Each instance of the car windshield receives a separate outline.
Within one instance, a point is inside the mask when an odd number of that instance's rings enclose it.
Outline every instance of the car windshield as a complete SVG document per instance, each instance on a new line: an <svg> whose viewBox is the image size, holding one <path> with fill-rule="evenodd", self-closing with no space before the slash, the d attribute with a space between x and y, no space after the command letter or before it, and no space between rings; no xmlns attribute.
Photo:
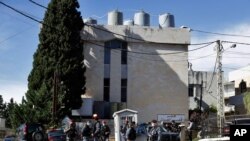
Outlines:
<svg viewBox="0 0 250 141"><path fill-rule="evenodd" d="M49 131L48 134L50 136L60 135L64 134L64 131L62 130L51 130L53 131Z"/></svg>
<svg viewBox="0 0 250 141"><path fill-rule="evenodd" d="M236 123L239 124L246 124L244 123L250 124L250 119L240 119L236 120Z"/></svg>

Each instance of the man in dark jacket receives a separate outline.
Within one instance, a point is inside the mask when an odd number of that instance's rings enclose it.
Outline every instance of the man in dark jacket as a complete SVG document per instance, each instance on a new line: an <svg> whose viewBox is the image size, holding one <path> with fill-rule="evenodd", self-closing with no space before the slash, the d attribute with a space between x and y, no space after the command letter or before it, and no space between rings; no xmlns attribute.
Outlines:
<svg viewBox="0 0 250 141"><path fill-rule="evenodd" d="M101 134L102 141L109 141L110 129L106 122L107 121L102 121Z"/></svg>
<svg viewBox="0 0 250 141"><path fill-rule="evenodd" d="M91 122L87 121L84 126L82 132L83 141L89 141L91 137L91 130L90 123Z"/></svg>
<svg viewBox="0 0 250 141"><path fill-rule="evenodd" d="M94 125L93 126L93 130L92 134L94 141L100 141L101 131L101 123L100 122L97 114L95 114L94 113L93 118L95 121Z"/></svg>
<svg viewBox="0 0 250 141"><path fill-rule="evenodd" d="M152 120L151 124L152 126L152 127L149 132L148 134L149 138L150 141L161 141L161 133L162 133L161 129L158 125L156 120Z"/></svg>

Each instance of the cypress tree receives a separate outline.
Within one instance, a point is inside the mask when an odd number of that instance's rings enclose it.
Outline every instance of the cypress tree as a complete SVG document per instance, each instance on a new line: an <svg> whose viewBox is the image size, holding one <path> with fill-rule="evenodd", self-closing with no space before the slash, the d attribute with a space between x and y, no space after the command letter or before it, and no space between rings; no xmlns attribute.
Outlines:
<svg viewBox="0 0 250 141"><path fill-rule="evenodd" d="M82 103L81 96L85 91L85 79L84 75L85 69L83 62L84 57L83 54L83 49L81 42L80 32L83 27L83 23L81 15L77 8L79 8L79 4L77 0L51 0L46 11L39 37L39 44L34 56L33 67L28 78L28 90L26 94L27 104L30 109L35 112L35 115L28 120L34 121L45 122L51 121L53 94L57 91L56 110L57 119L60 119L67 115L70 115L72 110L80 107Z"/></svg>

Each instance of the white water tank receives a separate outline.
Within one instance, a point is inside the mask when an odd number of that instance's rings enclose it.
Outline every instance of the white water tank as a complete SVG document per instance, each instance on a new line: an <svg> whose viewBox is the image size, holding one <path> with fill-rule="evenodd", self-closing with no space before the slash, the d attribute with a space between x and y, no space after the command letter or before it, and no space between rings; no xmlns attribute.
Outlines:
<svg viewBox="0 0 250 141"><path fill-rule="evenodd" d="M115 10L108 13L108 25L122 25L123 23L123 13L118 11L119 10Z"/></svg>
<svg viewBox="0 0 250 141"><path fill-rule="evenodd" d="M141 11L136 13L135 12L134 19L134 25L145 26L150 26L150 15L147 13L143 11Z"/></svg>
<svg viewBox="0 0 250 141"><path fill-rule="evenodd" d="M166 14L159 15L159 25L161 28L170 27L175 27L174 15L173 17L173 15L169 13L164 13Z"/></svg>
<svg viewBox="0 0 250 141"><path fill-rule="evenodd" d="M134 25L134 21L132 20L127 20L123 22L123 25L132 26Z"/></svg>
<svg viewBox="0 0 250 141"><path fill-rule="evenodd" d="M97 20L90 17L85 19L84 18L84 23L91 24L97 24Z"/></svg>

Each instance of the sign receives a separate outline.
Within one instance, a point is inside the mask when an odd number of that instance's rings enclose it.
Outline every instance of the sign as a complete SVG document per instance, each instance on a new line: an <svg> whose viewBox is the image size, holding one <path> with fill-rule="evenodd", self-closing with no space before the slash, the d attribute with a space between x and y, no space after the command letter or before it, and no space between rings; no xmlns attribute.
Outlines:
<svg viewBox="0 0 250 141"><path fill-rule="evenodd" d="M242 141L249 140L250 136L250 125L230 125L230 141Z"/></svg>
<svg viewBox="0 0 250 141"><path fill-rule="evenodd" d="M170 122L174 120L176 122L184 122L185 118L185 115L183 114L158 114L157 116L157 120L160 121Z"/></svg>

